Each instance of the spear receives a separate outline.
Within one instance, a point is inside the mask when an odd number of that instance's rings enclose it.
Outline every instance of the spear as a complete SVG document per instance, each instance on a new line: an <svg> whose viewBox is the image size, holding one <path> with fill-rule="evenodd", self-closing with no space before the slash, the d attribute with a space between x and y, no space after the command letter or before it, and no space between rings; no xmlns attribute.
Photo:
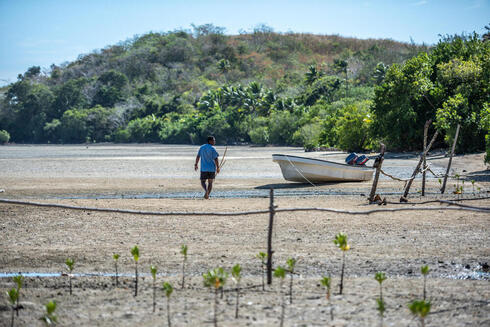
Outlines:
<svg viewBox="0 0 490 327"><path fill-rule="evenodd" d="M225 150L223 156L220 163L219 164L219 165L220 171L221 169L224 165L226 161L225 160L226 155L227 151L227 147L226 145Z"/></svg>

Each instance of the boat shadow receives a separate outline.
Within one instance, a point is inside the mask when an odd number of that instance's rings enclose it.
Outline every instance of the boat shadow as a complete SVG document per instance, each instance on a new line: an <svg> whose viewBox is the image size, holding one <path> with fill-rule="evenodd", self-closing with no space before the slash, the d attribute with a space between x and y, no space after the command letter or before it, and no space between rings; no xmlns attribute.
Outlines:
<svg viewBox="0 0 490 327"><path fill-rule="evenodd" d="M317 187L335 185L340 184L342 183L336 182L330 182L316 183L313 185L309 183L296 183L292 182L294 183L280 183L268 184L257 186L253 189L293 189L312 188Z"/></svg>

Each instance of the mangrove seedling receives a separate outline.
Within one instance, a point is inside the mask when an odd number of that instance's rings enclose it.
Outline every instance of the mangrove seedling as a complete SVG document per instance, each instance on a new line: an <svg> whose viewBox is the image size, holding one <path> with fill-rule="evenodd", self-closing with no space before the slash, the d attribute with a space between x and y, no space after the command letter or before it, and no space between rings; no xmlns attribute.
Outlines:
<svg viewBox="0 0 490 327"><path fill-rule="evenodd" d="M292 304L293 283L294 270L296 262L296 259L292 258L288 258L290 259L287 259L286 263L288 267L288 269L287 270L290 275L290 285L289 289L290 299L290 304Z"/></svg>
<svg viewBox="0 0 490 327"><path fill-rule="evenodd" d="M275 269L274 273L274 277L279 278L280 278L280 291L282 299L281 308L280 327L282 327L284 324L285 307L286 303L284 294L283 289L283 285L286 271L283 267L279 266Z"/></svg>
<svg viewBox="0 0 490 327"><path fill-rule="evenodd" d="M20 289L22 288L24 280L24 278L22 275L18 275L13 277L13 281L16 283L17 287L17 294L16 311L16 315L19 316L19 312L20 308L19 304L20 298Z"/></svg>
<svg viewBox="0 0 490 327"><path fill-rule="evenodd" d="M263 252L260 252L255 256L261 260L262 281L262 289L264 292L265 288L265 279L264 281L266 263L267 258L267 254Z"/></svg>
<svg viewBox="0 0 490 327"><path fill-rule="evenodd" d="M224 271L225 270L220 267L209 271L203 275L204 282L204 286L214 290L215 297L214 306L214 314L213 318L214 326L217 327L218 297L218 290L224 286L228 277L228 273Z"/></svg>
<svg viewBox="0 0 490 327"><path fill-rule="evenodd" d="M187 259L187 252L188 248L185 244L181 246L181 251L179 252L183 255L182 272L182 283L181 288L184 289L185 283L185 266Z"/></svg>
<svg viewBox="0 0 490 327"><path fill-rule="evenodd" d="M139 254L139 250L138 246L135 245L131 250L131 253L135 262L135 291L134 295L135 297L137 296L138 288L138 268Z"/></svg>
<svg viewBox="0 0 490 327"><path fill-rule="evenodd" d="M113 257L115 264L115 275L116 287L118 287L118 260L120 257L120 255L116 253L111 257Z"/></svg>
<svg viewBox="0 0 490 327"><path fill-rule="evenodd" d="M475 192L475 180L471 180L472 188L473 195Z"/></svg>
<svg viewBox="0 0 490 327"><path fill-rule="evenodd" d="M338 293L342 294L343 288L343 282L345 266L345 254L350 248L350 247L347 243L347 235L343 233L338 233L340 234L337 234L334 240L334 244L341 250L343 255L342 258L341 278L340 283L340 292Z"/></svg>
<svg viewBox="0 0 490 327"><path fill-rule="evenodd" d="M328 300L330 299L331 291L331 278L329 277L324 276L321 280L321 284L325 287L326 291L326 299Z"/></svg>
<svg viewBox="0 0 490 327"><path fill-rule="evenodd" d="M11 290L6 292L8 297L9 297L9 301L11 305L12 310L11 323L11 327L15 326L14 325L14 321L16 306L17 301L18 297L18 292L16 288L12 288Z"/></svg>
<svg viewBox="0 0 490 327"><path fill-rule="evenodd" d="M68 277L69 275L69 281L70 295L72 295L72 274L74 267L74 260L70 258L67 258L65 262L66 265L69 271Z"/></svg>
<svg viewBox="0 0 490 327"><path fill-rule="evenodd" d="M151 265L150 268L151 273L153 281L153 312L155 312L156 304L156 285L155 287L156 278L157 268L153 265Z"/></svg>
<svg viewBox="0 0 490 327"><path fill-rule="evenodd" d="M431 307L431 303L430 301L420 300L418 301L416 300L414 301L408 305L409 309L414 316L419 317L420 321L422 327L425 327L425 317L429 314Z"/></svg>
<svg viewBox="0 0 490 327"><path fill-rule="evenodd" d="M53 315L57 305L56 302L57 301L50 301L45 305L46 311L46 313L39 319L44 322L46 326L48 326L56 324L57 320L57 316Z"/></svg>
<svg viewBox="0 0 490 327"><path fill-rule="evenodd" d="M320 281L322 285L326 288L326 298L330 305L331 286L331 277L324 276ZM333 320L334 319L333 314L333 308L331 305L330 310L331 320Z"/></svg>
<svg viewBox="0 0 490 327"><path fill-rule="evenodd" d="M380 326L383 327L383 323L384 313L386 309L385 307L385 303L383 299L381 298L377 299L376 298L377 305L377 309L379 313L380 319Z"/></svg>
<svg viewBox="0 0 490 327"><path fill-rule="evenodd" d="M167 299L167 314L168 326L171 327L170 310L170 297L173 291L173 288L171 284L167 282L164 282L163 285L163 289L165 293L165 295Z"/></svg>
<svg viewBox="0 0 490 327"><path fill-rule="evenodd" d="M236 265L232 267L232 278L233 280L236 284L236 301L235 312L235 316L236 320L238 318L239 306L239 293L240 289L241 273L241 266L238 264L236 264Z"/></svg>
<svg viewBox="0 0 490 327"><path fill-rule="evenodd" d="M429 272L429 266L427 265L421 267L421 272L424 277L423 294L423 299L425 302L426 298L426 282L427 276Z"/></svg>
<svg viewBox="0 0 490 327"><path fill-rule="evenodd" d="M380 289L380 300L383 301L382 290L382 282L387 279L387 278L384 272L377 272L375 275L374 279L379 283Z"/></svg>

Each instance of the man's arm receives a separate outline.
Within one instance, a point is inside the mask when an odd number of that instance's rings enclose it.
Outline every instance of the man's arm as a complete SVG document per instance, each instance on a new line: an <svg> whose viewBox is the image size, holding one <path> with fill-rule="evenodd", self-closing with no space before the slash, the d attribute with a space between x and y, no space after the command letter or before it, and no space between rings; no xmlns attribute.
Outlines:
<svg viewBox="0 0 490 327"><path fill-rule="evenodd" d="M220 171L219 163L218 158L215 158L214 160L216 167L216 173L219 173Z"/></svg>
<svg viewBox="0 0 490 327"><path fill-rule="evenodd" d="M197 172L198 169L198 165L200 157L199 154L196 156L195 164L194 167Z"/></svg>

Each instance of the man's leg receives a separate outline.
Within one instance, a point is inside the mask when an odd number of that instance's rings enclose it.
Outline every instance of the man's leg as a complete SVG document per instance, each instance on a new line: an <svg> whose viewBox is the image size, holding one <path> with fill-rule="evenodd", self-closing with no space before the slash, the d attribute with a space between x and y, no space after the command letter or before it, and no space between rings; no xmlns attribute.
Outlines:
<svg viewBox="0 0 490 327"><path fill-rule="evenodd" d="M204 198L207 198L207 190L206 181L205 179L201 179L201 185L205 192Z"/></svg>
<svg viewBox="0 0 490 327"><path fill-rule="evenodd" d="M210 192L211 194L214 179L208 179L208 184L206 194L206 198L209 198Z"/></svg>

